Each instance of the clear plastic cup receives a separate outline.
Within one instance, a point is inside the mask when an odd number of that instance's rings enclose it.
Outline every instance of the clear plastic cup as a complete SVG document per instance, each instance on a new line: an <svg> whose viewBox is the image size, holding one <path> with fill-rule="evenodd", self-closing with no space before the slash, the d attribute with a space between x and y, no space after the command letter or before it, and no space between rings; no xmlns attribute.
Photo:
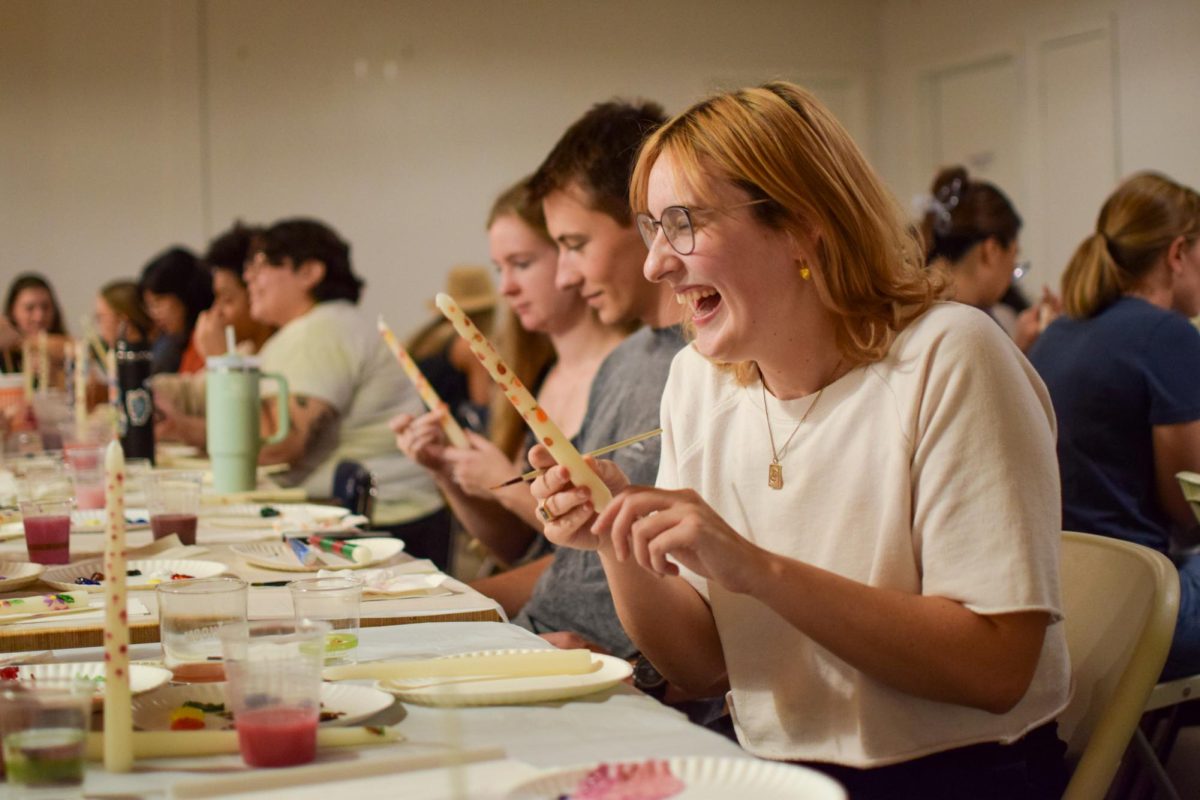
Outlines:
<svg viewBox="0 0 1200 800"><path fill-rule="evenodd" d="M41 679L4 684L0 691L0 771L6 776L9 797L22 800L82 797L86 735L90 724L94 686L89 680Z"/></svg>
<svg viewBox="0 0 1200 800"><path fill-rule="evenodd" d="M315 758L317 725L319 720L321 676L325 638L331 628L327 622L303 620L298 622L258 622L224 628L220 632L227 677L227 698L232 708L242 757L246 764L256 767L282 767L308 763Z"/></svg>
<svg viewBox="0 0 1200 800"><path fill-rule="evenodd" d="M201 494L201 472L166 470L151 472L145 479L147 502L153 536L156 540L175 533L184 545L195 545Z"/></svg>
<svg viewBox="0 0 1200 800"><path fill-rule="evenodd" d="M353 578L337 577L320 577L294 581L288 584L292 599L296 621L307 619L329 622L332 629L325 640L324 657L326 664L354 663L357 659L360 625L360 610L363 587L362 582Z"/></svg>
<svg viewBox="0 0 1200 800"><path fill-rule="evenodd" d="M31 562L46 565L59 565L69 563L72 500L68 497L42 500L21 500L20 505L28 555Z"/></svg>
<svg viewBox="0 0 1200 800"><path fill-rule="evenodd" d="M225 680L225 674L219 632L225 627L243 627L247 620L247 582L233 577L218 577L159 583L156 588L161 641L165 666L172 671L174 680L181 682L211 682Z"/></svg>
<svg viewBox="0 0 1200 800"><path fill-rule="evenodd" d="M104 508L106 501L105 494L106 480L105 467L106 445L92 444L68 444L63 448L64 460L73 484L74 494L77 508L87 510Z"/></svg>

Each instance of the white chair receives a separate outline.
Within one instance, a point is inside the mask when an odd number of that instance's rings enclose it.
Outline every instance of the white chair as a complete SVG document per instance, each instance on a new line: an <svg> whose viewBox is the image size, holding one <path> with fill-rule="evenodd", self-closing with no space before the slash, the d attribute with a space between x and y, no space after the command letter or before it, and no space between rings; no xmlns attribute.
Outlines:
<svg viewBox="0 0 1200 800"><path fill-rule="evenodd" d="M1174 707L1192 700L1200 699L1200 674L1158 683L1152 690L1144 709L1146 713L1170 709L1165 718L1154 720L1154 727L1156 742L1152 743L1140 726L1135 732L1133 743L1134 749L1156 789L1165 800L1179 800L1180 796L1169 777L1159 755L1165 759L1169 753L1179 729L1179 721Z"/></svg>
<svg viewBox="0 0 1200 800"><path fill-rule="evenodd" d="M1164 555L1145 547L1107 537L1064 531L1061 555L1061 583L1068 648L1072 664L1073 697L1059 720L1060 734L1068 742L1067 758L1075 767L1063 800L1099 800L1104 797L1138 725L1167 656L1178 611L1179 585L1175 567Z"/></svg>

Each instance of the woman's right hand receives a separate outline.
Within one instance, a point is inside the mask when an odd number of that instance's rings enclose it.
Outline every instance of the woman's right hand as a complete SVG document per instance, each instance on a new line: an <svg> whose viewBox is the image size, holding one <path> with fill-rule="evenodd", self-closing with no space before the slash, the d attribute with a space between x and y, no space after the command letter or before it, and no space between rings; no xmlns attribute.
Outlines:
<svg viewBox="0 0 1200 800"><path fill-rule="evenodd" d="M224 330L226 322L221 314L215 309L209 309L199 313L193 332L193 342L200 355L207 357L225 354L227 348Z"/></svg>
<svg viewBox="0 0 1200 800"><path fill-rule="evenodd" d="M406 457L434 473L449 478L449 466L444 457L447 441L441 424L446 412L440 409L428 412L418 417L406 413L397 415L389 421L389 426L396 436L396 446Z"/></svg>
<svg viewBox="0 0 1200 800"><path fill-rule="evenodd" d="M538 505L538 514L544 520L543 529L546 537L556 545L588 550L598 549L606 543L592 532L591 527L596 516L588 487L577 487L570 480L568 469L558 464L543 445L537 445L529 451L528 457L532 467L546 470L532 482L530 490ZM597 474L614 495L631 485L628 478L616 464L609 460L600 460L585 456L585 461Z"/></svg>

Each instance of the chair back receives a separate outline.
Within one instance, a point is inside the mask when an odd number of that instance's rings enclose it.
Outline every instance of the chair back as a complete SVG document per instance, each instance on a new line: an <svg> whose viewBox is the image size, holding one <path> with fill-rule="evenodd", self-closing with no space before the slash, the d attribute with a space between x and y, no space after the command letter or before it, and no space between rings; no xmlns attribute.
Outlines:
<svg viewBox="0 0 1200 800"><path fill-rule="evenodd" d="M336 465L333 480L332 495L339 505L345 508L353 514L357 514L372 518L376 493L374 476L367 468L358 462L350 460L343 460Z"/></svg>
<svg viewBox="0 0 1200 800"><path fill-rule="evenodd" d="M1063 800L1098 800L1104 797L1161 672L1172 640L1179 601L1178 573L1168 558L1153 550L1114 538L1064 531L1061 554L1061 583L1066 638L1071 662L1073 697L1059 720L1059 733L1068 743L1067 758L1076 765Z"/></svg>

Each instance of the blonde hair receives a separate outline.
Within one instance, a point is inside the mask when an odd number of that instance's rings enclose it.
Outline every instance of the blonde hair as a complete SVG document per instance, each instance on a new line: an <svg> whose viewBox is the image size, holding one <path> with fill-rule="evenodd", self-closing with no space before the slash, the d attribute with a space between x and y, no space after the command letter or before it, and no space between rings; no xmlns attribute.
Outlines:
<svg viewBox="0 0 1200 800"><path fill-rule="evenodd" d="M1066 313L1073 318L1082 319L1094 316L1120 298L1152 270L1174 240L1181 236L1191 244L1200 234L1200 194L1158 173L1142 172L1126 180L1106 200L1097 219L1096 230L1080 244L1067 266L1063 276L1063 302Z"/></svg>
<svg viewBox="0 0 1200 800"><path fill-rule="evenodd" d="M632 179L631 204L635 210L646 210L649 172L659 156L669 153L691 190L702 193L706 180L725 179L746 191L752 198L770 201L750 207L762 224L798 235L818 234L817 259L810 272L820 299L836 319L836 345L849 365L881 360L899 331L929 308L945 287L944 274L924 270L921 244L896 203L842 126L812 94L791 83L773 82L760 87L718 94L675 116L651 136L642 148ZM755 364L718 365L733 371L739 383L746 384L758 377Z"/></svg>

